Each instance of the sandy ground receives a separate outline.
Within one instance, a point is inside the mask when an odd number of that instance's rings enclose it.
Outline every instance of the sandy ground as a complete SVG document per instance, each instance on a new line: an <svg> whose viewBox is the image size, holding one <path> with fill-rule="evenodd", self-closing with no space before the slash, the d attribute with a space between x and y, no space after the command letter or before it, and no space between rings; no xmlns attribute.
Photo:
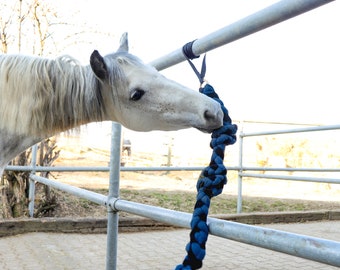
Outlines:
<svg viewBox="0 0 340 270"><path fill-rule="evenodd" d="M245 196L299 199L325 201L340 201L340 185L336 184L328 184L305 182L244 178L242 185L242 192ZM179 172L121 172L120 187L128 189L150 189L173 190L195 191L196 182L200 172L196 171L183 171ZM108 151L87 147L79 144L81 143L75 141L73 145L60 143L62 151L58 159L55 164L57 166L107 166L110 158ZM54 178L59 181L86 188L108 188L109 176L108 172L59 172L53 174ZM133 153L126 166L142 166L143 163L150 164L159 164L162 157L148 153ZM228 171L228 183L224 190L224 194L237 195L238 187L237 173L234 171Z"/></svg>

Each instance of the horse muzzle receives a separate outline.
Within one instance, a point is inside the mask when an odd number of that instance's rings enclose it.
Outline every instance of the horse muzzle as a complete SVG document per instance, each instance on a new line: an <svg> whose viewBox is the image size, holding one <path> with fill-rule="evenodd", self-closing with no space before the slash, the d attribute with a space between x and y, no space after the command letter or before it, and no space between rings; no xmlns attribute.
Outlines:
<svg viewBox="0 0 340 270"><path fill-rule="evenodd" d="M204 126L196 126L197 129L205 133L210 133L214 130L217 129L223 125L223 112L218 103L219 107L218 108L214 110L210 109L211 110L205 110L203 116L205 122Z"/></svg>

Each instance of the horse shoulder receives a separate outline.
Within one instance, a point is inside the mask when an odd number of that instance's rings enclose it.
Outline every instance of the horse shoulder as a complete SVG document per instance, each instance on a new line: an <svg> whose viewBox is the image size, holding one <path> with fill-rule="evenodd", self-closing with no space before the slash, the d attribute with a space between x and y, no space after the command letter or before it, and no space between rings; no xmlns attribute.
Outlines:
<svg viewBox="0 0 340 270"><path fill-rule="evenodd" d="M16 135L12 133L10 133L6 131L0 130L0 170L5 167L8 163L10 161L14 158L19 154L35 144L42 140L42 138L33 137L33 136Z"/></svg>

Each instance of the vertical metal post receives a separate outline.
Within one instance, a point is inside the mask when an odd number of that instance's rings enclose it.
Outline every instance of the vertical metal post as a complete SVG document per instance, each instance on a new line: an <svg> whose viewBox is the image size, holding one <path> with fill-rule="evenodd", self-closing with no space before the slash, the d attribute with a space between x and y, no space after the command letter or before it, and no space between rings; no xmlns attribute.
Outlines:
<svg viewBox="0 0 340 270"><path fill-rule="evenodd" d="M29 212L29 216L32 218L34 215L34 210L35 192L35 181L30 179L29 180L29 206L28 204ZM38 146L37 144L32 147L32 156L31 165L33 169L32 168L31 174L35 174L36 172L36 168L37 150Z"/></svg>
<svg viewBox="0 0 340 270"><path fill-rule="evenodd" d="M239 162L238 181L238 188L237 207L237 213L241 213L242 211L242 177L241 173L243 172L243 123L241 123L241 130L239 136Z"/></svg>
<svg viewBox="0 0 340 270"><path fill-rule="evenodd" d="M108 201L109 202L111 198L118 198L119 196L120 165L121 147L121 125L115 122L112 122L111 147L110 170L109 190ZM106 266L106 270L116 270L117 264L118 237L118 227L119 215L117 211L114 211L112 207L109 204L107 207L108 214L107 233L107 243Z"/></svg>

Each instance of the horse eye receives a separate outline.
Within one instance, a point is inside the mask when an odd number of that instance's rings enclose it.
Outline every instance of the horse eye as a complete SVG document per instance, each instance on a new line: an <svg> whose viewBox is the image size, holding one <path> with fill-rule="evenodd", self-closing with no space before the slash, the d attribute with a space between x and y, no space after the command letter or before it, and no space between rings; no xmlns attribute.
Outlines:
<svg viewBox="0 0 340 270"><path fill-rule="evenodd" d="M131 94L130 99L134 101L138 101L145 93L145 91L140 89L136 89L134 90L133 90Z"/></svg>

